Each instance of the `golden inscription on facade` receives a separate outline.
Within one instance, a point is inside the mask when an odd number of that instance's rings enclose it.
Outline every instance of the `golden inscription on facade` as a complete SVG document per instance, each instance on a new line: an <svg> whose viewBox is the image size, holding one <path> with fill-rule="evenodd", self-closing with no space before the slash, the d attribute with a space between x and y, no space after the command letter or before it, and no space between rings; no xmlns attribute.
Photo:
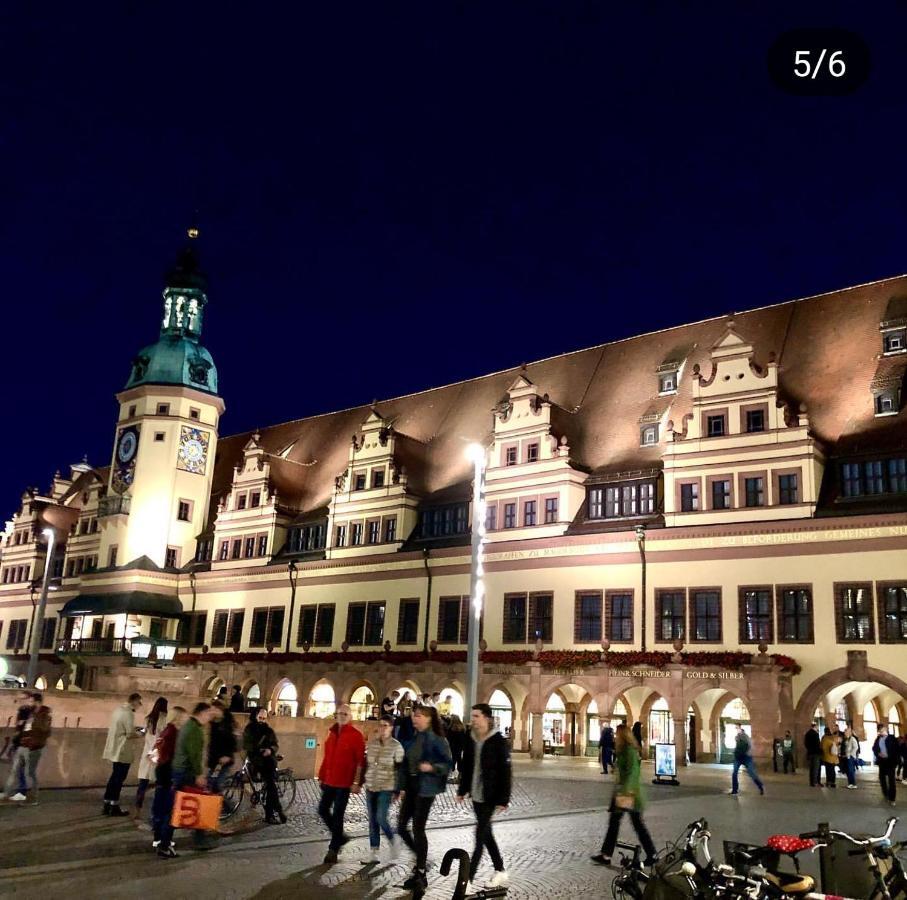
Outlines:
<svg viewBox="0 0 907 900"><path fill-rule="evenodd" d="M684 673L684 677L688 679L714 679L733 680L744 679L743 673L739 672L722 671L718 672L694 671L688 671Z"/></svg>

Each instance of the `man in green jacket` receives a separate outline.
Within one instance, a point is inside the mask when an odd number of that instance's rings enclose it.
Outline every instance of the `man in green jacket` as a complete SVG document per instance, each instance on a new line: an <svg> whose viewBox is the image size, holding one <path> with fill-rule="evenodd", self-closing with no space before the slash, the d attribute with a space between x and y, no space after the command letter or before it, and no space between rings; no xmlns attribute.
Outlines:
<svg viewBox="0 0 907 900"><path fill-rule="evenodd" d="M206 729L214 715L214 708L205 702L199 702L194 708L190 717L182 727L177 738L172 764L173 792L177 791L187 786L208 789L205 761ZM173 827L170 822L166 822L163 827L157 853L161 858L173 858L177 857L173 844ZM201 830L193 830L195 849L209 850L216 844L210 833Z"/></svg>

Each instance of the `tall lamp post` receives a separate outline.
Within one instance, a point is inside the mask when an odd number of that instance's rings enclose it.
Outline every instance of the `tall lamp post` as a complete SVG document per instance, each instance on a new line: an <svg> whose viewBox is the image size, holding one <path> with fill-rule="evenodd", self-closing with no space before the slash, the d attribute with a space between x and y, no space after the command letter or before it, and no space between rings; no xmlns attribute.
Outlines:
<svg viewBox="0 0 907 900"><path fill-rule="evenodd" d="M485 591L484 584L483 549L485 534L485 482L486 452L484 447L478 444L471 444L467 449L467 455L474 465L471 542L470 595L470 613L468 617L467 671L466 676L466 715L477 701L480 625Z"/></svg>
<svg viewBox="0 0 907 900"><path fill-rule="evenodd" d="M645 550L646 530L645 525L641 524L635 528L641 564L641 648L644 653L647 649L647 608L646 585L646 554Z"/></svg>
<svg viewBox="0 0 907 900"><path fill-rule="evenodd" d="M46 605L52 570L54 552L57 540L56 529L52 526L46 526L41 532L47 542L47 551L40 597L34 615L30 645L30 653L27 671L26 681L27 687L33 687L37 676L40 647Z"/></svg>

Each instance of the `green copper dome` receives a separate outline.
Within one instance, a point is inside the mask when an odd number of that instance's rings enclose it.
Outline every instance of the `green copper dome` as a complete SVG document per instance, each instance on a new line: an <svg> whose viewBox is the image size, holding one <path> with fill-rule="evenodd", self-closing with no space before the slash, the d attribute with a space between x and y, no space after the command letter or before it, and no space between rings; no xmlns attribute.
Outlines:
<svg viewBox="0 0 907 900"><path fill-rule="evenodd" d="M200 270L193 239L180 253L174 266L167 275L165 288L163 292L164 310L160 337L157 342L142 349L132 362L132 371L126 385L127 389L143 385L179 385L214 394L218 391L217 371L210 353L200 342L204 309L207 304L207 279ZM197 236L197 231L191 229L190 238Z"/></svg>

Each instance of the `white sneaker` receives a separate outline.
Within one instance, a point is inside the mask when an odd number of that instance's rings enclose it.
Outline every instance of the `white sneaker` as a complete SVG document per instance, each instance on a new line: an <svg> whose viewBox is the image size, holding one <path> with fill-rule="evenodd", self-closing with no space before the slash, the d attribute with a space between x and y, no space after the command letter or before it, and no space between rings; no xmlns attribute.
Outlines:
<svg viewBox="0 0 907 900"><path fill-rule="evenodd" d="M509 876L507 872L503 870L495 872L491 879L485 885L486 888L494 888L506 886L509 882Z"/></svg>
<svg viewBox="0 0 907 900"><path fill-rule="evenodd" d="M847 789L857 789L858 786L854 784L852 785L847 785Z"/></svg>
<svg viewBox="0 0 907 900"><path fill-rule="evenodd" d="M361 858L359 862L364 865L373 863L380 862L380 857L378 848L370 848L368 852Z"/></svg>
<svg viewBox="0 0 907 900"><path fill-rule="evenodd" d="M26 795L20 792L10 797L9 799L14 802L22 802L27 799Z"/></svg>

